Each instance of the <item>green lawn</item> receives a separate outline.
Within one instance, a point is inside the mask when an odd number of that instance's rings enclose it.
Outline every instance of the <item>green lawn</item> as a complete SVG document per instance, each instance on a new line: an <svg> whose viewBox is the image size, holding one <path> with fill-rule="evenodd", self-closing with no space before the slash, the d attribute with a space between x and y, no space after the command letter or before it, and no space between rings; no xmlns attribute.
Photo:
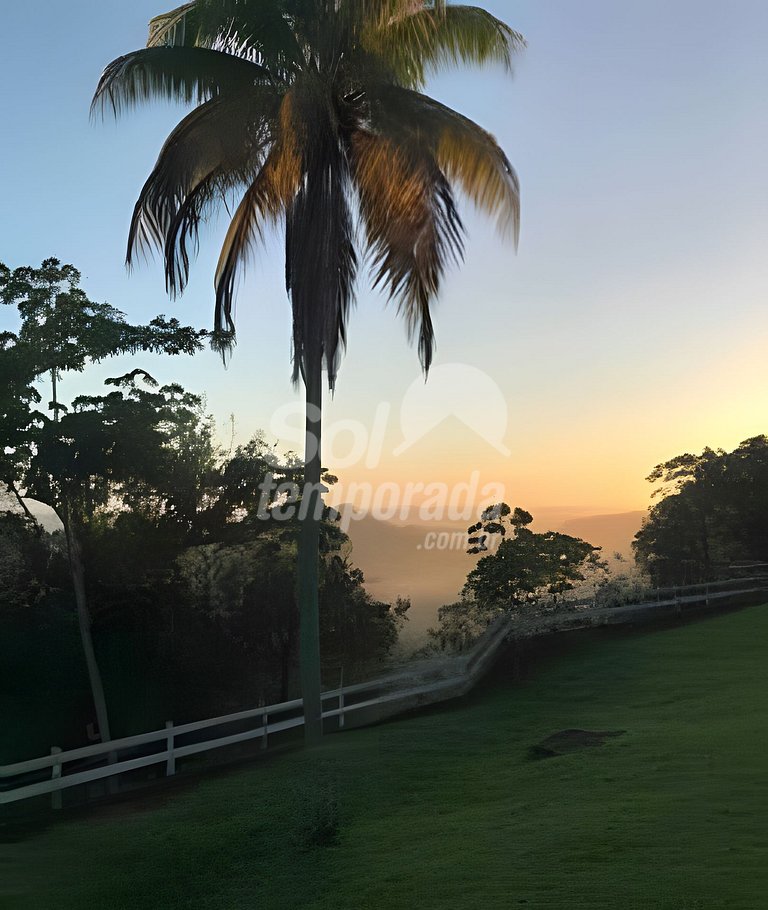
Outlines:
<svg viewBox="0 0 768 910"><path fill-rule="evenodd" d="M510 682L500 673L464 702L376 728L334 736L318 752L287 754L231 774L208 779L158 805L151 802L140 811L100 810L88 820L64 821L22 844L0 846L2 910L132 910L136 908L327 910L495 910L500 908L619 910L764 910L768 905L768 607L760 607L669 630L575 642L567 653L540 665L525 683ZM628 731L598 748L537 761L529 759L528 748L550 734L568 728ZM302 813L322 810L332 795L338 802L339 834L335 844L307 849L300 834Z"/></svg>

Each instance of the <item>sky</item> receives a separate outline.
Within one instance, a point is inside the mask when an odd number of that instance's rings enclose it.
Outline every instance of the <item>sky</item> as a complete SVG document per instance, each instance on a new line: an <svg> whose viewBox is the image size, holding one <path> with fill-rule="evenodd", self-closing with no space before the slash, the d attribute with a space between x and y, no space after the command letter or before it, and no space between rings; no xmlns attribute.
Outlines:
<svg viewBox="0 0 768 910"><path fill-rule="evenodd" d="M757 0L734 0L728 5L677 0L618 3L613 0L488 0L485 7L521 31L529 42L511 77L494 68L437 75L427 91L493 131L518 171L523 194L521 241L517 255L471 207L463 208L469 236L464 266L449 272L435 310L438 345L433 374L426 386L396 309L360 280L358 304L349 322L349 345L334 398L327 403L325 463L340 477L339 499L346 498L352 483L501 485L507 500L526 507L597 513L641 509L649 503L648 473L656 464L684 451L733 446L768 429L768 269L765 252L768 235L768 57L764 49L768 8ZM125 271L125 240L133 204L163 141L183 111L165 103L136 110L116 123L89 120L89 101L105 63L145 43L147 20L164 9L147 0L123 4L31 0L4 8L0 55L2 98L0 260L14 268L54 256L79 267L89 297L115 305L136 322L164 313L209 328L213 310L212 276L226 221L222 218L205 230L189 288L179 301L168 301L158 262ZM226 369L212 351L185 359L141 358L130 361L204 396L223 440L230 440L230 414L238 443L260 429L284 448L299 449L300 394L290 383L290 313L282 282L281 243L276 236L260 253L240 291L237 310L238 346ZM112 362L63 381L63 396L91 392L123 366ZM0 327L13 327L10 313L0 311Z"/></svg>

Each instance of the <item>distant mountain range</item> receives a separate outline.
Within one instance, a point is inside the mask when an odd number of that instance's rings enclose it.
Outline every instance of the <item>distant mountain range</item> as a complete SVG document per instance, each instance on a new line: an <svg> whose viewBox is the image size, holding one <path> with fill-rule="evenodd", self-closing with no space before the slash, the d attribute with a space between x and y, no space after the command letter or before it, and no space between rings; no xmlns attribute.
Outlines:
<svg viewBox="0 0 768 910"><path fill-rule="evenodd" d="M582 539L602 548L604 556L609 557L618 552L627 559L632 557L631 543L636 533L640 530L643 520L647 513L643 511L633 511L619 514L586 516L565 521L557 530Z"/></svg>
<svg viewBox="0 0 768 910"><path fill-rule="evenodd" d="M419 637L436 622L438 607L456 600L466 577L478 558L467 555L462 544L462 532L467 531L464 523L403 524L366 517L352 523L348 531L353 547L351 559L365 573L366 587L377 599L392 601L398 596L411 597L412 605L407 637ZM547 509L538 511L539 520L533 523L536 530L552 529L581 538L603 549L603 554L609 558L617 553L631 559L631 542L642 523L645 512L637 511L607 515L584 515L563 519L568 510ZM442 535L441 543L449 545L446 550L434 545L440 541L435 535ZM548 517L561 520L549 522Z"/></svg>

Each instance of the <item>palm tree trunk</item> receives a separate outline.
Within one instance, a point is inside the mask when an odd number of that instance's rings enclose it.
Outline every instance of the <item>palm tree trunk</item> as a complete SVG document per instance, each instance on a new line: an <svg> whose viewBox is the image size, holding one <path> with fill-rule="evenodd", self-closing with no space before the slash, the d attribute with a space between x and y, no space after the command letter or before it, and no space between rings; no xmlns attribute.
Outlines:
<svg viewBox="0 0 768 910"><path fill-rule="evenodd" d="M106 702L101 675L96 658L92 635L90 614L87 602L85 583L85 575L80 542L77 533L69 516L66 517L65 530L68 546L70 569L74 588L80 634L97 721L101 741L105 743L111 739Z"/></svg>
<svg viewBox="0 0 768 910"><path fill-rule="evenodd" d="M319 638L319 558L321 455L322 370L320 355L307 358L305 381L306 395L306 422L304 484L302 495L298 549L298 598L300 621L300 669L305 725L305 740L307 744L316 744L322 737L321 680Z"/></svg>

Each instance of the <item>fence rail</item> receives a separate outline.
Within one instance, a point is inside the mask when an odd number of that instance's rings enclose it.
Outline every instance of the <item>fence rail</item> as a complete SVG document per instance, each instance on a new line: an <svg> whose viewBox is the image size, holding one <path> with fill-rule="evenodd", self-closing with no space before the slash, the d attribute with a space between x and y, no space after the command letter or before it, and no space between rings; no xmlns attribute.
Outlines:
<svg viewBox="0 0 768 910"><path fill-rule="evenodd" d="M763 575L720 581L705 582L682 586L674 586L654 588L648 587L640 593L635 595L635 599L626 604L613 604L609 606L602 605L599 609L615 609L619 606L641 606L645 604L674 601L678 596L693 596L695 591L705 595L715 594L722 590L728 593L727 589L750 584L764 585L768 584L768 575ZM561 600L557 605L571 608L594 606L596 595L593 595Z"/></svg>
<svg viewBox="0 0 768 910"><path fill-rule="evenodd" d="M52 793L55 806L60 804L61 790L156 765L164 765L167 777L176 774L176 761L200 753L260 739L266 749L270 736L303 726L303 701L299 699L177 726L169 721L163 729L65 751L53 746L49 755L0 767L0 805ZM335 720L339 730L352 723L363 722L465 694L486 671L509 637L527 634L520 618L506 614L495 621L467 655L424 663L420 671L406 669L372 681L325 692L322 696L324 721ZM528 626L528 634L633 621L639 613L652 614L681 610L683 604L708 604L730 598L768 592L768 578L762 577L669 589L653 599L619 607L585 609L540 616L535 627ZM250 722L257 721L256 725L228 733L216 729ZM197 741L183 742L187 738L200 736ZM672 598L660 599L672 591Z"/></svg>

